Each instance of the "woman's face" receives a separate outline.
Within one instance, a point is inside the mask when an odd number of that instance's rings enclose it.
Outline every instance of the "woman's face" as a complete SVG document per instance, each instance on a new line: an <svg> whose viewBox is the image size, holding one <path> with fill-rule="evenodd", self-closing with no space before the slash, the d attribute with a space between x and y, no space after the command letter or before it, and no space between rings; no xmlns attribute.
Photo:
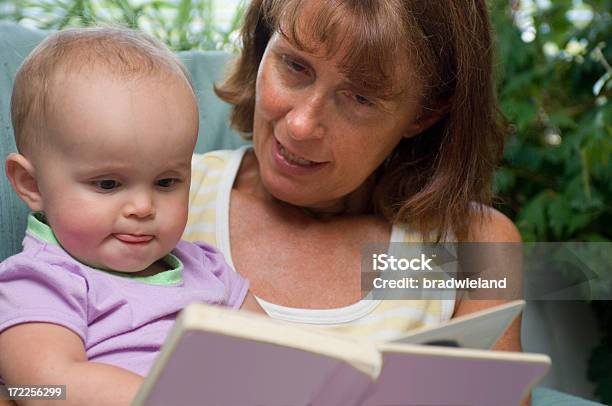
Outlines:
<svg viewBox="0 0 612 406"><path fill-rule="evenodd" d="M344 53L342 48L329 58L322 52L315 54L301 51L281 35L277 33L270 39L260 65L257 78L253 136L254 150L259 163L260 175L265 189L279 200L295 205L316 210L328 211L343 208L343 198L360 187L392 151L401 139L416 134L419 130L415 120L419 110L421 84L410 71L404 58L398 58L395 83L402 83L400 94L391 100L383 100L359 91L347 78L340 67Z"/></svg>

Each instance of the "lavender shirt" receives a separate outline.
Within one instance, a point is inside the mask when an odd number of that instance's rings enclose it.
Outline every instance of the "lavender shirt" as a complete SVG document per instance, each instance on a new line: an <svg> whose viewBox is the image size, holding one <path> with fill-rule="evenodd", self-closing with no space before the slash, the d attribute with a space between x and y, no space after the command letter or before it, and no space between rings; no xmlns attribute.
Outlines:
<svg viewBox="0 0 612 406"><path fill-rule="evenodd" d="M147 374L179 311L192 302L203 302L239 308L247 293L248 283L230 268L219 251L207 244L195 244L183 241L164 259L172 269L150 277L132 278L91 268L75 260L60 247L49 228L31 215L22 252L9 258L0 264L0 333L13 325L30 322L47 322L63 326L71 330L82 339L89 360L118 366L142 375Z"/></svg>

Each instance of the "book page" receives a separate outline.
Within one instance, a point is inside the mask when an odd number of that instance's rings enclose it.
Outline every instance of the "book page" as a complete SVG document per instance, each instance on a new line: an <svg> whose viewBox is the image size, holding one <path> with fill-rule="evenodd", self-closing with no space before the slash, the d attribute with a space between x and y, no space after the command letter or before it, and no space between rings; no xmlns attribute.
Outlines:
<svg viewBox="0 0 612 406"><path fill-rule="evenodd" d="M383 344L380 349L384 351L382 372L363 404L368 406L387 405L427 405L516 406L528 392L529 388L544 376L550 365L550 359L547 355L515 353L415 345Z"/></svg>
<svg viewBox="0 0 612 406"><path fill-rule="evenodd" d="M459 347L479 349L490 349L497 340L523 309L525 301L514 301L509 303L459 317L439 325L416 330L392 341L396 343L413 344L424 344L433 342L446 341L456 342Z"/></svg>

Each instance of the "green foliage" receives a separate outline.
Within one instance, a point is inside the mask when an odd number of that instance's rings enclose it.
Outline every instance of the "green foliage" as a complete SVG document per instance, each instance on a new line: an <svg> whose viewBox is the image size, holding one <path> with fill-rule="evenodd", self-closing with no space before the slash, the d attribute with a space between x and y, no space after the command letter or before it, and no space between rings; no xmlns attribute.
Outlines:
<svg viewBox="0 0 612 406"><path fill-rule="evenodd" d="M518 8L518 2L492 1L492 14L498 38L497 45L499 64L500 103L513 128L505 150L503 168L497 173L495 187L503 202L499 208L514 219L525 241L610 241L612 237L612 161L612 104L609 100L612 94L612 48L610 27L612 2L608 0L592 0L581 2L566 0L556 0L542 9L533 4L530 12ZM581 8L592 15L591 21L571 23L567 13L581 4Z"/></svg>
<svg viewBox="0 0 612 406"><path fill-rule="evenodd" d="M0 19L8 19L41 29L54 30L77 26L88 26L94 24L117 24L145 31L161 39L172 49L177 51L194 49L213 50L234 50L238 26L246 4L246 0L234 0L235 11L231 4L222 6L229 9L232 14L223 24L219 23L218 11L220 7L214 0L40 0L36 1L24 0L0 0Z"/></svg>
<svg viewBox="0 0 612 406"><path fill-rule="evenodd" d="M502 201L499 207L515 221L525 241L588 241L609 242L612 238L612 102L612 43L611 20L612 0L553 0L548 7L538 8L534 3L530 14L521 16L517 1L496 0L491 3L493 19L498 38L500 106L512 124L512 131L505 150L503 167L496 173L495 188ZM612 404L612 302L592 302L602 333L602 342L593 350L589 364L589 377L596 385L595 393L605 404ZM583 9L592 19L572 24L567 14L575 7ZM594 284L591 289L603 297L610 287Z"/></svg>

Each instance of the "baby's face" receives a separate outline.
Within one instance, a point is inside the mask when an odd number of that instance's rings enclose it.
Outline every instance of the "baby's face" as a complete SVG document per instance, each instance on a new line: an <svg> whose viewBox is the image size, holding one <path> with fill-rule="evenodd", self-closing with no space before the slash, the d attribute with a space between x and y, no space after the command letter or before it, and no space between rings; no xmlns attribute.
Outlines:
<svg viewBox="0 0 612 406"><path fill-rule="evenodd" d="M185 81L173 76L156 76L133 79L106 77L99 73L81 73L68 75L53 88L47 120L49 137L43 153L37 154L35 166L37 181L47 221L63 248L77 259L93 267L124 272L136 272L145 270L173 249L183 233L187 217L191 159L198 132L198 114L194 97Z"/></svg>

